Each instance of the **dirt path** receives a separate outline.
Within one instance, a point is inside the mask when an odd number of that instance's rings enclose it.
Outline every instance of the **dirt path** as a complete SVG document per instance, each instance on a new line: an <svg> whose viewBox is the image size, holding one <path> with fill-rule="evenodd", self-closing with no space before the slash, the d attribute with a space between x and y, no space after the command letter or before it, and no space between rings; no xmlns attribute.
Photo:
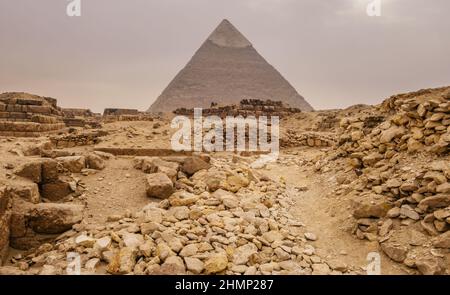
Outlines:
<svg viewBox="0 0 450 295"><path fill-rule="evenodd" d="M349 215L348 204L347 200L341 200L337 197L329 194L332 190L330 185L331 179L326 179L326 177L318 177L306 169L298 166L272 165L263 171L274 180L279 180L281 176L285 179L288 193L291 194L296 203L291 213L304 223L306 227L305 232L311 232L317 235L318 240L312 243L319 255L327 259L335 259L342 262L360 272L365 274L365 268L368 264L367 258L369 253L374 252L380 253L381 259L381 270L382 274L406 274L402 267L389 259L380 251L376 242L362 241L354 237L351 233L352 216ZM309 189L304 192L299 192L293 188L306 186Z"/></svg>

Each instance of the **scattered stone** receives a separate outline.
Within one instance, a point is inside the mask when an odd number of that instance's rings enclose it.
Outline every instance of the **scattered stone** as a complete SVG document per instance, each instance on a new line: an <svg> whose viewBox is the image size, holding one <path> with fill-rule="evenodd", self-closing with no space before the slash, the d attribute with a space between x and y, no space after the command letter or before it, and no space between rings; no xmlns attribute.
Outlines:
<svg viewBox="0 0 450 295"><path fill-rule="evenodd" d="M172 195L174 191L173 184L172 182L166 174L160 173L155 173L147 176L147 196L153 198L158 198L163 199L167 198Z"/></svg>
<svg viewBox="0 0 450 295"><path fill-rule="evenodd" d="M83 206L79 205L49 203L42 203L34 206L30 213L29 222L30 227L37 233L50 234L56 234L61 233L72 228L72 226L82 221L83 213Z"/></svg>

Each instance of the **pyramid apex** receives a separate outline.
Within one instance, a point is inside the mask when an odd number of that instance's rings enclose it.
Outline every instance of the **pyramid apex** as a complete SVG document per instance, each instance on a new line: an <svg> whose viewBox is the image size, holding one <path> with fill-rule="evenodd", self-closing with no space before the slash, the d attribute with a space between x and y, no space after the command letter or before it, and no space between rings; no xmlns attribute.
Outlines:
<svg viewBox="0 0 450 295"><path fill-rule="evenodd" d="M231 22L227 19L223 19L216 29L212 33L207 39L216 45L223 47L239 48L243 48L253 46L250 42Z"/></svg>

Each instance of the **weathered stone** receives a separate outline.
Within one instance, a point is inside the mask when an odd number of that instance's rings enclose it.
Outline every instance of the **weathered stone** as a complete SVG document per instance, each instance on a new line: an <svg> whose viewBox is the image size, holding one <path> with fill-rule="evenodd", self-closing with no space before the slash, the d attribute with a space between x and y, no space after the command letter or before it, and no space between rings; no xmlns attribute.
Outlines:
<svg viewBox="0 0 450 295"><path fill-rule="evenodd" d="M57 161L66 169L71 172L75 173L79 173L83 170L82 169L86 168L86 160L84 156L70 156L66 157L59 157L55 159Z"/></svg>
<svg viewBox="0 0 450 295"><path fill-rule="evenodd" d="M109 236L105 236L105 237L98 239L96 241L94 245L94 248L99 250L100 251L104 251L110 248L112 241L110 237Z"/></svg>
<svg viewBox="0 0 450 295"><path fill-rule="evenodd" d="M189 176L190 176L201 170L205 169L209 169L211 166L210 164L204 161L201 158L193 156L195 157L188 157L184 162L181 168L181 170Z"/></svg>
<svg viewBox="0 0 450 295"><path fill-rule="evenodd" d="M377 152L374 152L370 154L362 159L363 162L366 167L371 166L372 166L384 158L384 156Z"/></svg>
<svg viewBox="0 0 450 295"><path fill-rule="evenodd" d="M205 267L206 274L212 274L219 273L227 269L228 261L227 256L224 254L214 254L206 260L204 267Z"/></svg>
<svg viewBox="0 0 450 295"><path fill-rule="evenodd" d="M430 256L419 256L415 262L415 264L420 273L424 275L440 275L444 273L444 268L442 265L442 263L439 258Z"/></svg>
<svg viewBox="0 0 450 295"><path fill-rule="evenodd" d="M95 239L84 234L82 234L75 238L75 244L79 246L82 246L88 248L92 248L94 245L96 241Z"/></svg>
<svg viewBox="0 0 450 295"><path fill-rule="evenodd" d="M379 229L379 235L382 237L388 234L393 227L393 223L392 219L386 219L382 224L380 228Z"/></svg>
<svg viewBox="0 0 450 295"><path fill-rule="evenodd" d="M387 217L392 218L396 218L400 216L400 208L396 207L395 207L391 209L387 212Z"/></svg>
<svg viewBox="0 0 450 295"><path fill-rule="evenodd" d="M233 258L233 262L235 265L239 265L246 264L249 260L250 256L258 252L258 248L252 243L248 243L250 244L247 244L237 248L234 253Z"/></svg>
<svg viewBox="0 0 450 295"><path fill-rule="evenodd" d="M34 162L29 162L21 164L16 170L15 173L17 175L28 179L36 183L40 183L42 180L42 165L40 161L32 161Z"/></svg>
<svg viewBox="0 0 450 295"><path fill-rule="evenodd" d="M420 219L420 215L409 206L407 205L403 205L400 210L400 214L411 219L416 220L416 221Z"/></svg>
<svg viewBox="0 0 450 295"><path fill-rule="evenodd" d="M310 241L315 241L317 240L317 236L313 233L310 233L308 232L304 234L305 238Z"/></svg>
<svg viewBox="0 0 450 295"><path fill-rule="evenodd" d="M245 177L241 175L230 175L232 176L228 176L223 186L221 187L224 188L224 189L234 193L238 192L242 187L247 187L249 184L249 180Z"/></svg>
<svg viewBox="0 0 450 295"><path fill-rule="evenodd" d="M405 128L394 125L390 128L389 129L382 132L380 138L380 143L388 143L392 141L392 140L405 134Z"/></svg>
<svg viewBox="0 0 450 295"><path fill-rule="evenodd" d="M169 256L161 266L160 270L160 274L167 275L181 275L185 274L186 269L183 261L180 257L176 256Z"/></svg>
<svg viewBox="0 0 450 295"><path fill-rule="evenodd" d="M434 196L428 197L424 199L420 202L418 206L426 210L428 209L432 209L446 207L450 205L450 194L439 194Z"/></svg>
<svg viewBox="0 0 450 295"><path fill-rule="evenodd" d="M102 170L106 167L105 162L103 159L103 158L96 154L92 153L93 154L89 154L86 158L87 167L91 169L100 170Z"/></svg>
<svg viewBox="0 0 450 295"><path fill-rule="evenodd" d="M315 275L328 275L330 273L330 269L328 265L324 263L321 263L317 264L312 264L313 272L312 274Z"/></svg>
<svg viewBox="0 0 450 295"><path fill-rule="evenodd" d="M432 180L433 181L438 185L443 184L447 182L447 179L444 174L434 171L429 171L424 175L424 179L428 180Z"/></svg>
<svg viewBox="0 0 450 295"><path fill-rule="evenodd" d="M408 248L406 246L400 245L400 244L387 241L381 244L381 248L386 255L393 260L397 262L403 262L406 258L408 252Z"/></svg>
<svg viewBox="0 0 450 295"><path fill-rule="evenodd" d="M433 246L440 248L450 249L450 231L448 231L444 233L433 239Z"/></svg>
<svg viewBox="0 0 450 295"><path fill-rule="evenodd" d="M439 193L444 193L449 194L450 192L450 182L446 182L442 184L441 184L436 187L436 192Z"/></svg>
<svg viewBox="0 0 450 295"><path fill-rule="evenodd" d="M356 200L352 200L352 205L354 209L353 214L354 218L380 218L386 216L387 212L392 208L392 205L382 199L362 198Z"/></svg>
<svg viewBox="0 0 450 295"><path fill-rule="evenodd" d="M198 246L195 244L191 244L184 246L184 247L179 253L180 256L185 257L194 256L198 251Z"/></svg>
<svg viewBox="0 0 450 295"><path fill-rule="evenodd" d="M166 232L161 233L161 236L164 241L165 241L172 251L176 252L176 253L180 252L183 247L184 247L181 241L178 237L175 236L173 232L166 231Z"/></svg>
<svg viewBox="0 0 450 295"><path fill-rule="evenodd" d="M163 199L168 198L174 191L173 184L172 182L166 174L160 173L154 173L156 174L151 174L147 176L147 187L146 191L148 197L151 197Z"/></svg>
<svg viewBox="0 0 450 295"><path fill-rule="evenodd" d="M8 186L6 190L6 194L8 194L12 197L17 197L22 199L28 202L35 203L35 204L40 202L40 197L39 188L37 184L35 183L16 183L18 184L13 184Z"/></svg>
<svg viewBox="0 0 450 295"><path fill-rule="evenodd" d="M113 257L107 268L107 271L112 274L128 274L132 272L136 263L137 250L133 248L125 247L117 252Z"/></svg>
<svg viewBox="0 0 450 295"><path fill-rule="evenodd" d="M78 223L82 220L83 214L83 206L79 205L46 203L42 203L34 206L30 213L29 222L30 227L37 233L50 234L58 234L70 229L73 225Z"/></svg>
<svg viewBox="0 0 450 295"><path fill-rule="evenodd" d="M58 180L42 184L41 189L41 193L42 197L51 201L58 201L62 199L68 195L73 192L71 187L70 182L69 182L62 180Z"/></svg>
<svg viewBox="0 0 450 295"><path fill-rule="evenodd" d="M180 191L182 192L177 192L172 195L169 199L169 201L171 206L190 206L194 204L200 199L198 198L200 197L185 191Z"/></svg>
<svg viewBox="0 0 450 295"><path fill-rule="evenodd" d="M131 233L124 233L122 237L123 241L125 246L131 249L137 249L138 247L144 243L144 239L142 235Z"/></svg>

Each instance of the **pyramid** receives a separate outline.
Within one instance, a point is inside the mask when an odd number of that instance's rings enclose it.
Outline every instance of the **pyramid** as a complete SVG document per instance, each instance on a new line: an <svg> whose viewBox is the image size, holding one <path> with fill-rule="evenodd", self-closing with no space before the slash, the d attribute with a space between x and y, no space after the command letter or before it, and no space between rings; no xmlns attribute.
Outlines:
<svg viewBox="0 0 450 295"><path fill-rule="evenodd" d="M209 108L213 102L223 105L239 104L242 99L253 99L282 101L286 105L306 111L314 110L311 106L290 84L287 80L256 51L251 43L227 20L223 20L198 50L186 66L182 69L148 110L148 112L171 112L179 108L192 108L196 107Z"/></svg>

